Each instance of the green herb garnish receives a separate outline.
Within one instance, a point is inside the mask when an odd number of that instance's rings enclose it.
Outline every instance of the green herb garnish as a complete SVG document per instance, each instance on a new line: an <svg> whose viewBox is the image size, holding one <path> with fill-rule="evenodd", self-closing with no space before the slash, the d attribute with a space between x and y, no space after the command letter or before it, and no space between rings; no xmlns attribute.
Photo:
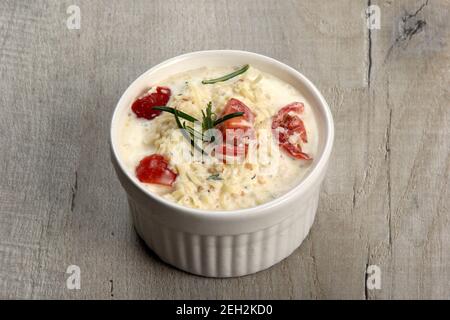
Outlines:
<svg viewBox="0 0 450 320"><path fill-rule="evenodd" d="M245 72L250 68L249 64L246 64L241 68L231 73L221 77L215 79L205 80L202 81L202 84L214 84L214 83L226 81L241 74Z"/></svg>
<svg viewBox="0 0 450 320"><path fill-rule="evenodd" d="M181 129L184 136L189 141L192 146L203 153L205 153L202 148L197 145L194 140L200 140L207 143L214 142L215 138L214 136L210 137L204 135L205 132L213 128L219 124L223 122L232 118L242 116L245 112L237 112L226 115L218 119L216 114L212 110L212 102L210 101L207 105L206 109L202 111L201 132L195 129L191 126L187 125L185 121L182 123L180 119L181 118L193 123L198 121L195 117L171 107L163 106L152 107L154 109L167 112L173 114L178 127Z"/></svg>
<svg viewBox="0 0 450 320"><path fill-rule="evenodd" d="M218 172L217 174L213 174L208 177L207 180L213 180L217 181L219 180L223 180L220 176L220 175Z"/></svg>
<svg viewBox="0 0 450 320"><path fill-rule="evenodd" d="M243 112L233 112L235 113L231 113L224 116L223 117L216 120L215 119L214 126L216 126L221 123L232 118L241 116L245 113Z"/></svg>
<svg viewBox="0 0 450 320"><path fill-rule="evenodd" d="M183 112L173 108L164 106L156 106L151 108L153 109L168 112L173 114L177 113L179 117L183 118L191 122L199 121L197 119Z"/></svg>
<svg viewBox="0 0 450 320"><path fill-rule="evenodd" d="M177 125L181 130L183 135L186 139L190 141L191 146L199 151L203 154L205 154L205 151L195 143L194 138L192 135L193 134L188 134L188 130L185 128L187 127L185 122L182 124L179 118L179 111L175 109L173 109L174 111L174 115Z"/></svg>
<svg viewBox="0 0 450 320"><path fill-rule="evenodd" d="M213 128L215 125L216 114L212 112L212 103L210 100L207 105L206 111L202 110L202 131L204 132L208 130Z"/></svg>

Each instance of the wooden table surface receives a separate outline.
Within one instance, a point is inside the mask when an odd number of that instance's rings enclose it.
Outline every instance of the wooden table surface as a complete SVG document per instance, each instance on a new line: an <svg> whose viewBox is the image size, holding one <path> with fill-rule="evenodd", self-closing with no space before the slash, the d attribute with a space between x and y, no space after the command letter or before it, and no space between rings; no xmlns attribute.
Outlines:
<svg viewBox="0 0 450 320"><path fill-rule="evenodd" d="M450 194L449 190L450 110L450 0L356 1L187 0L135 1L15 1L0 0L0 298L92 298L105 299L246 298L319 299L450 298ZM308 237L291 256L268 270L245 277L229 279L208 279L181 272L161 262L136 235L129 220L126 198L110 163L108 138L110 117L120 95L136 77L153 65L182 53L206 49L241 49L265 54L293 66L314 82L330 104L335 119L336 139L328 174L323 185L316 220ZM81 290L69 290L66 286L68 265L78 265L81 271ZM380 29L368 29L364 12L369 4L380 7ZM366 267L377 265L381 272L381 289L372 289L366 285ZM81 17L80 30L67 29L69 5L79 5Z"/></svg>

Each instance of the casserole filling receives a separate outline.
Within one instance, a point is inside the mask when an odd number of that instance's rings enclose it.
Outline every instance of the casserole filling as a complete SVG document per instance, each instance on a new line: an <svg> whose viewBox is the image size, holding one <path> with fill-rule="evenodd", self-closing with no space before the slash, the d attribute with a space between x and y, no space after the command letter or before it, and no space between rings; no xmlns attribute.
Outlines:
<svg viewBox="0 0 450 320"><path fill-rule="evenodd" d="M174 75L158 83L151 83L145 92L132 103L119 121L119 155L126 169L148 190L184 206L209 210L231 210L257 206L278 197L293 188L309 170L316 154L318 145L317 126L313 111L301 93L289 84L273 76L248 65L238 68L228 67L196 69Z"/></svg>

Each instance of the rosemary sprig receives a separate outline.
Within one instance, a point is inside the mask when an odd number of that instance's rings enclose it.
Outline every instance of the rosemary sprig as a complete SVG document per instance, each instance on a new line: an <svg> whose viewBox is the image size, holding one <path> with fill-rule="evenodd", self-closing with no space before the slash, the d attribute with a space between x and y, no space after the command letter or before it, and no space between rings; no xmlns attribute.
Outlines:
<svg viewBox="0 0 450 320"><path fill-rule="evenodd" d="M185 122L182 124L179 118L179 112L177 109L173 109L174 111L174 115L177 125L181 130L183 135L186 139L190 141L191 146L199 151L203 154L206 154L206 152L200 147L195 143L193 136L187 133L186 125Z"/></svg>
<svg viewBox="0 0 450 320"><path fill-rule="evenodd" d="M246 64L241 68L231 73L215 79L204 80L203 79L202 84L214 84L214 83L226 81L241 74L245 72L250 68L249 64Z"/></svg>
<svg viewBox="0 0 450 320"><path fill-rule="evenodd" d="M219 173L215 173L217 174L213 174L208 177L207 180L213 180L217 181L219 180L223 180Z"/></svg>
<svg viewBox="0 0 450 320"><path fill-rule="evenodd" d="M213 128L215 126L214 122L215 123L216 114L212 112L212 103L210 100L207 105L206 112L202 110L202 117L203 115L202 122L202 131L204 132L208 130Z"/></svg>
<svg viewBox="0 0 450 320"><path fill-rule="evenodd" d="M153 109L168 112L173 114L177 113L180 118L183 118L191 122L195 122L198 121L198 120L190 115L183 112L170 107L164 106L156 106L151 108Z"/></svg>
<svg viewBox="0 0 450 320"><path fill-rule="evenodd" d="M182 123L180 119L181 118L193 123L199 121L194 117L177 109L165 106L161 106L153 107L153 109L164 111L173 114L175 118L176 123L179 129L182 129L182 133L185 138L190 142L191 146L198 150L204 154L207 154L204 150L195 143L195 140L200 140L200 141L209 143L214 142L215 138L214 136L210 137L205 136L204 133L210 129L212 129L216 126L225 121L237 117L242 116L245 112L237 112L226 115L218 119L216 114L212 110L212 102L210 101L207 105L206 109L202 111L201 133L197 130L196 130L191 126L187 125L185 121Z"/></svg>
<svg viewBox="0 0 450 320"><path fill-rule="evenodd" d="M193 128L189 126L187 126L184 122L183 126L186 131L188 131L191 136L196 138L204 142L211 142L204 135Z"/></svg>
<svg viewBox="0 0 450 320"><path fill-rule="evenodd" d="M221 123L232 118L237 117L244 115L244 112L235 112L226 115L221 118L218 119L214 121L214 126L216 126Z"/></svg>

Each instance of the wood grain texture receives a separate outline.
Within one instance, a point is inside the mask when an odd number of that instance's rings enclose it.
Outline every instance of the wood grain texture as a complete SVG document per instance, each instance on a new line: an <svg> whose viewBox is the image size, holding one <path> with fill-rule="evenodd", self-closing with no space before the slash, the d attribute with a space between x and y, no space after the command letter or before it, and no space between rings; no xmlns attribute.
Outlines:
<svg viewBox="0 0 450 320"><path fill-rule="evenodd" d="M2 1L0 8L0 298L96 298L100 299L253 298L319 299L450 298L450 220L449 215L450 85L450 4L449 0L353 1L196 0L192 1ZM336 140L328 175L324 183L317 217L310 234L300 248L285 260L268 270L246 277L230 279L209 279L190 275L167 266L145 247L132 228L125 197L109 161L108 133L110 117L116 102L129 83L152 65L184 52L222 48L243 49L269 55L298 69L317 85L331 106L336 126ZM365 283L365 269L372 264L380 266L382 273L382 290L367 290ZM377 4L381 10L381 30L367 30L364 11L368 4ZM65 270L70 263L81 267L81 290L67 290ZM66 9L71 3L81 7L81 30L68 30Z"/></svg>

